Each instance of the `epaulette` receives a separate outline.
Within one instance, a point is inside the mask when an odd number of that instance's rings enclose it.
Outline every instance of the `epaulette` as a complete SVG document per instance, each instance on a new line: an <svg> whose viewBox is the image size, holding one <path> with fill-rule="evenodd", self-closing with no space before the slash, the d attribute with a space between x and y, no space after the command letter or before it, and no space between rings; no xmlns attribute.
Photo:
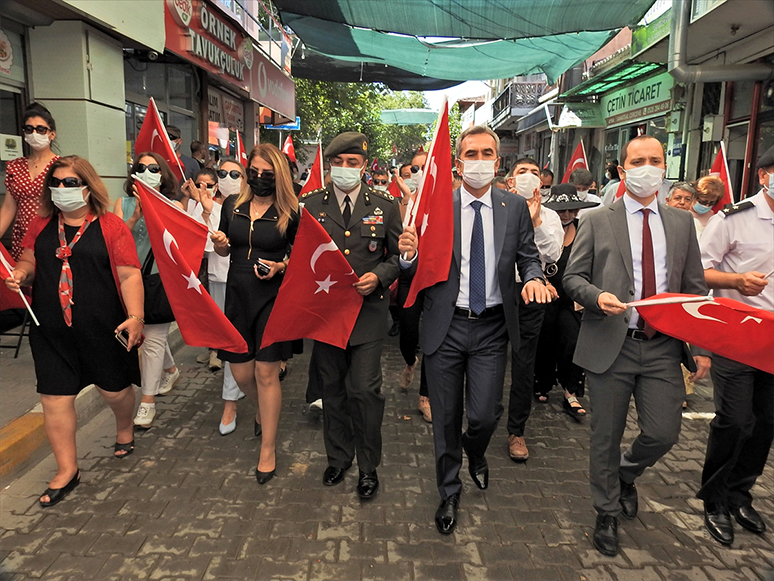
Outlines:
<svg viewBox="0 0 774 581"><path fill-rule="evenodd" d="M722 210L723 214L727 216L733 214L746 210L755 206L754 202L750 200L746 200L738 203L732 203L726 204Z"/></svg>
<svg viewBox="0 0 774 581"><path fill-rule="evenodd" d="M326 188L323 187L306 193L301 196L301 199L305 199L310 196L326 191Z"/></svg>
<svg viewBox="0 0 774 581"><path fill-rule="evenodd" d="M394 201L396 198L392 195L386 191L376 190L372 188L369 187L369 192L384 198L390 201Z"/></svg>

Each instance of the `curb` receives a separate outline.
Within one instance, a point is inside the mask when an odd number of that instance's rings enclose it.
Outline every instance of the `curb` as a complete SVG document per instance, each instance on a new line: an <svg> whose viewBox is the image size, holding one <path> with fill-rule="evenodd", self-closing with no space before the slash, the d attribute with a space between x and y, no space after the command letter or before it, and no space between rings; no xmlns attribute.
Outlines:
<svg viewBox="0 0 774 581"><path fill-rule="evenodd" d="M51 453L44 427L42 405L39 401L31 410L0 428L0 485L4 486ZM98 392L96 385L90 385L79 393L75 401L78 428L86 424L108 405ZM168 340L170 349L173 354L177 353L185 344L176 323L172 323Z"/></svg>

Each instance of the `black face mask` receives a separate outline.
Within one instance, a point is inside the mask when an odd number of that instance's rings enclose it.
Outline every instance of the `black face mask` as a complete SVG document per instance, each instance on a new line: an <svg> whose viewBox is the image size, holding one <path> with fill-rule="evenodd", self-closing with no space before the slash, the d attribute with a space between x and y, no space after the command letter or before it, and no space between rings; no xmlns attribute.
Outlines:
<svg viewBox="0 0 774 581"><path fill-rule="evenodd" d="M275 194L275 179L268 179L261 177L256 177L248 180L247 182L251 189L252 194L259 197L267 197Z"/></svg>

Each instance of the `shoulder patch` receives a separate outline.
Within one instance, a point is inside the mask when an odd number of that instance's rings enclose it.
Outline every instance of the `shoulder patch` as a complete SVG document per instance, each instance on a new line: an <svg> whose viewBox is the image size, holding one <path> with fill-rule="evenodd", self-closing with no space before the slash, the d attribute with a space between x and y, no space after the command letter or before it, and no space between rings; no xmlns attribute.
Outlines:
<svg viewBox="0 0 774 581"><path fill-rule="evenodd" d="M754 201L746 200L738 203L730 203L724 206L722 213L727 216L733 214L747 210L755 206Z"/></svg>
<svg viewBox="0 0 774 581"><path fill-rule="evenodd" d="M375 190L371 188L370 193L391 201L395 200L396 198L392 195L385 191Z"/></svg>
<svg viewBox="0 0 774 581"><path fill-rule="evenodd" d="M306 193L301 196L301 199L306 199L306 198L319 193L323 192L327 189L325 188L320 188Z"/></svg>

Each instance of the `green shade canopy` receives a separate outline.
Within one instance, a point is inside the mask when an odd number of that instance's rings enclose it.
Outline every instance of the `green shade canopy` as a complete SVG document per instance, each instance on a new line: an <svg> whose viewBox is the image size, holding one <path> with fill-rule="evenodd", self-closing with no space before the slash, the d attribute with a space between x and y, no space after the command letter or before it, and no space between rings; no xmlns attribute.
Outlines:
<svg viewBox="0 0 774 581"><path fill-rule="evenodd" d="M551 84L564 72L601 48L613 35L615 31L569 33L537 38L525 38L517 40L477 41L454 40L438 42L430 42L414 37L380 32L313 18L283 14L283 20L304 42L306 51L311 50L331 58L345 61L386 65L425 77L462 82L469 80L485 80L540 73L544 73Z"/></svg>
<svg viewBox="0 0 774 581"><path fill-rule="evenodd" d="M433 124L438 117L438 113L430 109L414 108L406 108L402 109L382 110L380 114L382 124L404 125L427 124Z"/></svg>
<svg viewBox="0 0 774 581"><path fill-rule="evenodd" d="M655 0L382 0L273 0L285 24L300 17L310 17L316 20L415 36L478 39L511 39L548 36L581 31L607 31L638 23Z"/></svg>

